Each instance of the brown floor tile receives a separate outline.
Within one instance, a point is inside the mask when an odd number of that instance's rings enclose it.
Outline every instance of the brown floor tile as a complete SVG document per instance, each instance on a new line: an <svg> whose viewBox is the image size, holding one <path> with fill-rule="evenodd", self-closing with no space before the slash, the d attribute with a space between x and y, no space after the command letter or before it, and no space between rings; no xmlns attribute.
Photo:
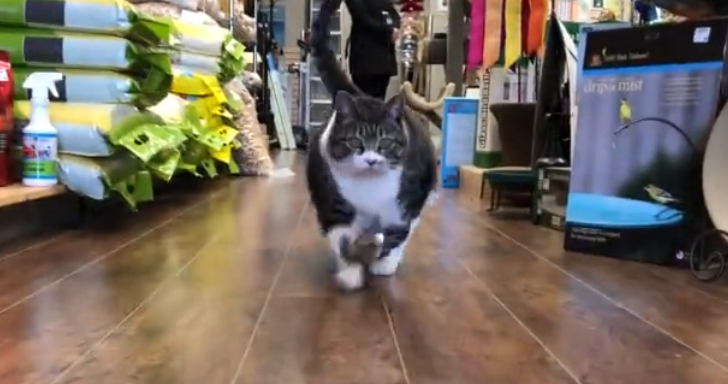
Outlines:
<svg viewBox="0 0 728 384"><path fill-rule="evenodd" d="M406 384L405 379L390 328L379 298L373 290L359 293L312 298L276 297L270 302L236 384L254 383L261 384L302 384L306 383L329 384Z"/></svg>

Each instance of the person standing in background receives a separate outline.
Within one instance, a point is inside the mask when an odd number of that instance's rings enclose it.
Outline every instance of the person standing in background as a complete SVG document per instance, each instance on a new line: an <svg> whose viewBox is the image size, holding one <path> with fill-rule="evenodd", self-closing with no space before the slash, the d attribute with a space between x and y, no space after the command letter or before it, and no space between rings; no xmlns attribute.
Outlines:
<svg viewBox="0 0 728 384"><path fill-rule="evenodd" d="M400 17L394 6L392 0L345 0L352 22L347 48L349 59L349 68L352 79L358 88L370 96L384 100L391 77L397 74L397 65L395 47L400 26Z"/></svg>

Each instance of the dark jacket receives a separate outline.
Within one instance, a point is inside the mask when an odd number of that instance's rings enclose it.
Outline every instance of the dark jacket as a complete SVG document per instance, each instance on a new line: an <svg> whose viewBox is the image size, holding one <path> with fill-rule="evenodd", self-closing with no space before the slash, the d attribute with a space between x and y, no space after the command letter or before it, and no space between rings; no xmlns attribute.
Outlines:
<svg viewBox="0 0 728 384"><path fill-rule="evenodd" d="M387 75L392 76L397 74L397 65L395 51L395 44L392 39L393 31L400 28L400 17L393 4L392 0L344 0L351 16L352 24L349 39L349 68L352 76L366 76Z"/></svg>

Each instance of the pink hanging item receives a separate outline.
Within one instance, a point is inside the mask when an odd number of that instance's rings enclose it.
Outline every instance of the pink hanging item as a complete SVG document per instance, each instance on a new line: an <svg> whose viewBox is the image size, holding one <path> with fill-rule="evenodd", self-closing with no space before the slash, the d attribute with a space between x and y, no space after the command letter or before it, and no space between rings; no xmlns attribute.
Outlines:
<svg viewBox="0 0 728 384"><path fill-rule="evenodd" d="M485 10L485 0L472 0L471 5L470 21L469 36L468 34L469 42L467 57L467 69L472 70L477 69L482 63L483 56L484 38Z"/></svg>

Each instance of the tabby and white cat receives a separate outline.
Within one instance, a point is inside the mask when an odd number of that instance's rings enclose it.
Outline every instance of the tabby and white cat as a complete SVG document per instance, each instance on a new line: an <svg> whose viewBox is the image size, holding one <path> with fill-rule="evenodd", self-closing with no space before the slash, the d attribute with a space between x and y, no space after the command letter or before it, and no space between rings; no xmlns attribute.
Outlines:
<svg viewBox="0 0 728 384"><path fill-rule="evenodd" d="M389 276L395 273L403 257L408 238L416 226L421 213L436 185L436 156L428 132L407 109L403 95L398 95L386 102L365 96L351 81L342 69L330 46L330 20L341 4L341 0L325 0L321 5L318 19L314 21L311 37L312 53L316 67L329 93L334 95L334 113L326 126L313 133L310 143L307 170L308 189L321 228L337 261L337 281L341 288L349 290L362 288L365 276L364 264L348 257L348 250L353 241L375 241L380 247L378 256L368 267L372 275Z"/></svg>

